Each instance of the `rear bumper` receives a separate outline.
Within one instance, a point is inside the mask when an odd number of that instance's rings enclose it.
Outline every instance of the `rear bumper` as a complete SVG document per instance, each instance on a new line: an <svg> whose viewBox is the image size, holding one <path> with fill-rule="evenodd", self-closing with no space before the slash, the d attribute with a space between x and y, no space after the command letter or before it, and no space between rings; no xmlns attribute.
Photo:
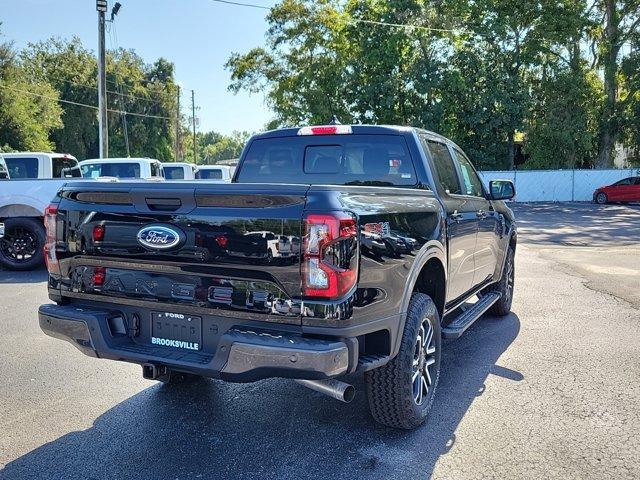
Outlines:
<svg viewBox="0 0 640 480"><path fill-rule="evenodd" d="M130 320L122 324L122 328L114 328L110 321L114 316L113 311L54 304L39 307L39 324L44 333L50 336L70 342L85 354L90 356L141 364L152 364L165 367L170 370L240 382L252 381L272 377L282 377L312 379L322 379L338 376L348 372L353 359L357 359L357 352L349 352L355 343L348 340L307 338L294 333L242 326L232 326L219 336L215 350L206 351L190 351L151 344L135 334L141 329L132 330Z"/></svg>

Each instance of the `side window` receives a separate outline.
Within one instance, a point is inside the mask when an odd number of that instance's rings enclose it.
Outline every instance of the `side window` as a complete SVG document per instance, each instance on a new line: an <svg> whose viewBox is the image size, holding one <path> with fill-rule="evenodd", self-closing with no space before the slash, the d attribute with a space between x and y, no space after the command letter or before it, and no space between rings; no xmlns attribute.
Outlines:
<svg viewBox="0 0 640 480"><path fill-rule="evenodd" d="M9 177L13 179L34 179L38 178L38 159L30 157L10 157L4 159L9 172Z"/></svg>
<svg viewBox="0 0 640 480"><path fill-rule="evenodd" d="M614 184L616 186L623 186L630 185L634 182L632 182L632 178L626 178L624 179L619 181Z"/></svg>
<svg viewBox="0 0 640 480"><path fill-rule="evenodd" d="M442 143L430 140L425 140L430 153L440 182L445 190L451 194L462 194L455 166L452 158L446 145Z"/></svg>
<svg viewBox="0 0 640 480"><path fill-rule="evenodd" d="M483 192L482 183L479 177L472 166L469 160L456 148L455 151L456 159L460 165L461 175L462 173L463 189L463 194L473 196L482 197L484 196Z"/></svg>

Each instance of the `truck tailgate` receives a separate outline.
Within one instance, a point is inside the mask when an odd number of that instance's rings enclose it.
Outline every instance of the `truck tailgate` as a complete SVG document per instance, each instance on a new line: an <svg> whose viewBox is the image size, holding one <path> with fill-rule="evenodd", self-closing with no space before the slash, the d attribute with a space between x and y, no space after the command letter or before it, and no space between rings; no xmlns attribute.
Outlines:
<svg viewBox="0 0 640 480"><path fill-rule="evenodd" d="M75 182L63 190L58 208L56 252L61 274L52 276L51 283L64 296L95 299L102 297L109 301L132 302L144 300L187 307L233 317L262 314L263 320L296 324L300 322L299 298L301 294L300 251L280 246L300 241L308 185L146 183L96 184Z"/></svg>

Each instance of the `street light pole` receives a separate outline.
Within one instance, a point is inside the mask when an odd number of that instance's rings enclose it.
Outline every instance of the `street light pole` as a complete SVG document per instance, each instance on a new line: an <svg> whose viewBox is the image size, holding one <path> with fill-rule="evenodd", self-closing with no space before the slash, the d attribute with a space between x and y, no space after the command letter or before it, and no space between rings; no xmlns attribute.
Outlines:
<svg viewBox="0 0 640 480"><path fill-rule="evenodd" d="M197 164L197 151L196 128L195 105L194 94L194 90L191 90L192 108L192 116L193 138L193 142L194 160L194 164L198 165Z"/></svg>
<svg viewBox="0 0 640 480"><path fill-rule="evenodd" d="M96 0L96 6L98 13L98 98L99 120L99 158L108 158L108 135L107 112L106 83L105 39L105 14L107 10L107 0Z"/></svg>

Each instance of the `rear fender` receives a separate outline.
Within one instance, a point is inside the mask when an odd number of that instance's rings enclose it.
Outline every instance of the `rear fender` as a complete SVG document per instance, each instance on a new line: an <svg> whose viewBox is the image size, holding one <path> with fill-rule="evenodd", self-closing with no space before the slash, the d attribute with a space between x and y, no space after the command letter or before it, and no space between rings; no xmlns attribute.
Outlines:
<svg viewBox="0 0 640 480"><path fill-rule="evenodd" d="M416 257L413 263L412 269L407 278L402 303L402 307L400 313L400 319L395 343L392 347L392 357L396 355L399 349L406 320L407 313L410 301L419 276L423 268L429 260L434 258L440 261L443 267L445 276L445 293L446 291L447 265L446 258L446 254L442 244L434 239L425 244Z"/></svg>

